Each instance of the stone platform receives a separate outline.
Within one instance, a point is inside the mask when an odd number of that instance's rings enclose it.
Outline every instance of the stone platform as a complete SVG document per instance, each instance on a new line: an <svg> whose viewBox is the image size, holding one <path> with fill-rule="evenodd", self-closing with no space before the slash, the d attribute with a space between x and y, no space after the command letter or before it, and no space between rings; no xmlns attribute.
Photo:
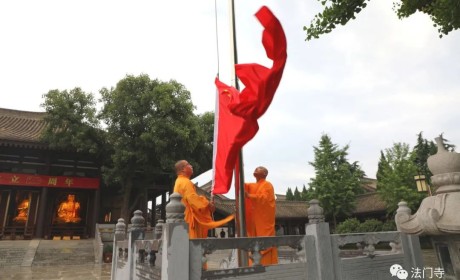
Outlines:
<svg viewBox="0 0 460 280"><path fill-rule="evenodd" d="M0 241L0 279L38 279L48 280L67 279L110 279L111 264L95 264L95 259L93 243L93 239L83 240L37 240L4 240Z"/></svg>

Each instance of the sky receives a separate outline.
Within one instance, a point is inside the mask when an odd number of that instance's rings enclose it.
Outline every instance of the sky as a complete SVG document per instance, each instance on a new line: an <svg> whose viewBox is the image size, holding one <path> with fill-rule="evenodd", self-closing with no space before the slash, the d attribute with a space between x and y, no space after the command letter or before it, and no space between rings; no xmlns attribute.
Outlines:
<svg viewBox="0 0 460 280"><path fill-rule="evenodd" d="M314 159L313 147L317 146L322 135L327 133L339 148L349 144L348 159L352 162L357 161L368 177L375 178L380 151L392 147L395 142L404 142L413 147L418 133L422 131L425 138L432 140L442 133L453 144L460 145L459 111L460 75L460 31L455 31L441 39L428 16L420 13L400 21L392 9L392 1L371 1L355 20L314 41L305 41L306 35L303 29L321 9L319 2L312 0L253 0L249 1L235 0L238 63L258 63L271 67L271 61L267 59L261 41L262 28L253 15L263 5L267 5L279 19L285 31L288 45L288 59L281 83L269 109L259 120L260 131L243 149L245 181L253 182L252 171L261 164L269 169L268 179L274 185L276 193L283 194L290 188L307 186L315 171L310 164ZM190 92L198 113L215 110L215 94L214 79L218 72L222 81L229 83L231 79L230 34L227 0L120 1L116 0L22 1L0 1L0 107L28 111L41 111L42 95L52 89L67 90L79 87L98 96L98 91L104 87L110 88L127 75L147 74L153 79L168 81L173 79L183 84Z"/></svg>

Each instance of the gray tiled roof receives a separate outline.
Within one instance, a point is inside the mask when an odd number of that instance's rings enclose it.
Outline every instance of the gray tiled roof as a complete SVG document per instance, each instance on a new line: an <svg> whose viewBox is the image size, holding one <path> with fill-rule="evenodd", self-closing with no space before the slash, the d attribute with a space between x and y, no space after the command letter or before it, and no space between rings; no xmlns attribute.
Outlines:
<svg viewBox="0 0 460 280"><path fill-rule="evenodd" d="M309 204L304 201L294 201L280 200L276 199L276 218L279 219L306 218L308 215L308 210ZM353 213L356 214L360 214L378 212L385 212L386 208L386 204L379 196L377 192L373 192L357 196L356 201L356 207ZM221 196L215 196L216 209L226 215L234 213L235 209L235 200L226 198ZM201 195L205 195L210 199L210 193L197 187L197 192Z"/></svg>
<svg viewBox="0 0 460 280"><path fill-rule="evenodd" d="M308 214L308 210L309 204L303 201L293 201L277 200L276 203L276 215L275 213L277 219L294 218L307 218ZM220 196L214 196L216 210L221 212L222 214L227 215L235 212L235 199L224 199ZM204 195L210 198L210 194L201 188L197 188L197 194Z"/></svg>
<svg viewBox="0 0 460 280"><path fill-rule="evenodd" d="M22 111L0 108L0 145L27 146L46 146L40 140L40 133L44 130L45 126L44 118L46 114L45 112L34 112Z"/></svg>
<svg viewBox="0 0 460 280"><path fill-rule="evenodd" d="M383 212L385 211L387 207L386 203L382 200L377 192L373 192L361 195L360 195L356 197L356 207L353 213L357 213L356 214L360 213Z"/></svg>

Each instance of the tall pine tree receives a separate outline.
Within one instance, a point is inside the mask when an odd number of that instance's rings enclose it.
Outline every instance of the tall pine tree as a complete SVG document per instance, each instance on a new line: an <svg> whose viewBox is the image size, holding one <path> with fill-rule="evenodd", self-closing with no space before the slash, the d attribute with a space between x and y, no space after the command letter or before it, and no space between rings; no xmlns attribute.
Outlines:
<svg viewBox="0 0 460 280"><path fill-rule="evenodd" d="M430 179L432 174L428 168L427 161L428 157L436 153L437 148L434 142L423 138L422 131L417 136L417 144L413 147L414 158L414 162L417 167L417 175L424 175L428 184L430 184Z"/></svg>
<svg viewBox="0 0 460 280"><path fill-rule="evenodd" d="M296 201L300 201L302 200L301 195L301 194L298 189L296 185L296 187L294 191L294 200Z"/></svg>
<svg viewBox="0 0 460 280"><path fill-rule="evenodd" d="M403 200L407 202L409 207L414 211L416 210L425 194L418 193L414 176L417 175L417 166L415 163L416 154L410 151L409 145L405 143L395 143L391 149L385 149L385 152L381 152L381 157L378 165L379 169L377 173L377 191L383 201L385 201L387 205L387 212L389 215L393 215L398 207L397 204Z"/></svg>
<svg viewBox="0 0 460 280"><path fill-rule="evenodd" d="M294 199L294 195L291 189L291 188L288 187L287 189L286 196L286 200L291 201L295 200Z"/></svg>
<svg viewBox="0 0 460 280"><path fill-rule="evenodd" d="M326 215L329 215L332 219L335 227L337 223L337 218L343 216L351 214L355 206L355 199L356 195L362 192L360 180L365 174L361 169L357 162L349 163L347 159L349 146L347 145L341 149L335 144L333 144L330 137L326 134L321 137L318 147L314 147L314 152L315 156L314 161L309 163L315 168L315 178L309 183L310 188L313 192L315 197L320 201Z"/></svg>

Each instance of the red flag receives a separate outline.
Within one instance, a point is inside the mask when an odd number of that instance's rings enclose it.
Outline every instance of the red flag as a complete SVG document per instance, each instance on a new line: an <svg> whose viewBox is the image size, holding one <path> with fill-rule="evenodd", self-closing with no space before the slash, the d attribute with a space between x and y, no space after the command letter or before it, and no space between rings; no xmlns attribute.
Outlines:
<svg viewBox="0 0 460 280"><path fill-rule="evenodd" d="M216 78L215 82L218 90L218 108L214 142L215 147L213 167L214 172L213 185L213 194L223 194L229 191L232 180L232 174L241 148L254 137L258 130L257 119L266 112L273 98L282 76L287 57L286 49L287 45L285 35L280 22L267 7L263 6L255 15L264 27L262 42L266 51L267 57L274 61L271 69L255 63L235 65L236 75L246 87L241 93L236 89L221 82Z"/></svg>

